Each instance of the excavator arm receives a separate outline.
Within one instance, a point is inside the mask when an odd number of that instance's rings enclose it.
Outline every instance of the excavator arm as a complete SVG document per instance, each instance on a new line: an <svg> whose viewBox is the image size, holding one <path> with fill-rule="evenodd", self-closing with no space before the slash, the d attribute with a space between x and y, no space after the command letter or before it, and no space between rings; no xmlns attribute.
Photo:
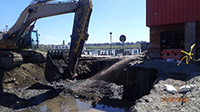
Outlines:
<svg viewBox="0 0 200 112"><path fill-rule="evenodd" d="M71 41L69 55L69 64L68 66L70 71L73 72L74 72L76 64L77 61L78 63L78 60L82 51L85 41L87 40L89 35L88 33L88 29L89 21L92 10L91 0L90 3L85 3L89 5L80 4L81 8L77 9L75 15L73 31L71 37Z"/></svg>
<svg viewBox="0 0 200 112"><path fill-rule="evenodd" d="M73 29L72 33L71 38L70 48L67 60L66 59L66 52L64 51L55 50L48 52L47 57L47 62L45 72L46 70L45 74L47 81L51 82L52 81L62 78L63 76L63 74L66 78L68 74L68 76L73 77L74 72L75 74L76 66L78 65L76 65L79 59L85 42L88 38L89 34L88 33L88 29L89 21L92 10L92 4L91 0L80 0L79 7L76 11L75 9L75 15ZM66 62L67 64L67 65L65 64Z"/></svg>

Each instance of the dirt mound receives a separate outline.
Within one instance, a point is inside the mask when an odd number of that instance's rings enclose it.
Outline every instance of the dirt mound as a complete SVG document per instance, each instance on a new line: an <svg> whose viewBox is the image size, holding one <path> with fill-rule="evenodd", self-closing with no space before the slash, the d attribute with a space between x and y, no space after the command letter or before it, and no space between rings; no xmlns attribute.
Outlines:
<svg viewBox="0 0 200 112"><path fill-rule="evenodd" d="M37 82L46 82L44 76L44 70L45 64L33 64L30 63L26 64L22 64L20 67L16 68L13 69L9 71L1 70L2 72L1 71L1 76L5 76L3 78L3 87L6 88L23 87L33 84Z"/></svg>

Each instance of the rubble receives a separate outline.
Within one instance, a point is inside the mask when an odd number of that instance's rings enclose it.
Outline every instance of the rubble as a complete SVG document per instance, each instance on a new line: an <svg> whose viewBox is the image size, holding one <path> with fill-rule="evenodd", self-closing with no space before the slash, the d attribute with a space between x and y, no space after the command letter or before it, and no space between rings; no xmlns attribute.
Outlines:
<svg viewBox="0 0 200 112"><path fill-rule="evenodd" d="M151 88L150 94L144 96L136 101L134 106L131 107L130 111L133 112L148 112L149 110L154 111L162 111L166 112L170 111L185 112L190 112L199 111L200 109L200 98L199 100L200 94L200 82L199 84L200 78L200 72L194 72L189 74L189 79L191 79L187 81L187 84L192 84L196 85L196 87L190 91L184 94L185 93L181 93L171 94L164 90L163 84L170 84L174 85L177 89L186 83L184 80L170 78L162 77L162 76L158 78L158 83L156 83L152 89Z"/></svg>

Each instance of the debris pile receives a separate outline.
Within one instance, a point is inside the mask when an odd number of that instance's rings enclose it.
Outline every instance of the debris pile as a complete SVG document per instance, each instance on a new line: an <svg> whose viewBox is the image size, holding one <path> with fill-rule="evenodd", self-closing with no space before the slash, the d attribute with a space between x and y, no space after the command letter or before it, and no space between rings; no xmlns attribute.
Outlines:
<svg viewBox="0 0 200 112"><path fill-rule="evenodd" d="M147 112L148 110L155 111L185 111L199 111L200 109L199 105L200 103L199 96L200 98L200 76L200 72L194 72L189 74L189 79L191 79L187 81L187 84L191 84L196 85L196 87L190 91L189 91L186 93L179 93L181 92L174 94L168 93L163 86L164 84L168 84L175 85L173 86L177 89L184 85L185 85L186 82L184 80L180 80L171 78L166 78L162 77L158 78L158 83L154 85L154 86L150 92L150 94L148 95L143 96L142 98L136 101L135 105L131 107L130 111L134 112L136 111L140 111Z"/></svg>

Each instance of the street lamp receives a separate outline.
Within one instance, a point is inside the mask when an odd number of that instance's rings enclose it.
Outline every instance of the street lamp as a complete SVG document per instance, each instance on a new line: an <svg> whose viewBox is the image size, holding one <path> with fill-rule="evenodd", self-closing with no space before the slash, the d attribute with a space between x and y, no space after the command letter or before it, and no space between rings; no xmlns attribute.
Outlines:
<svg viewBox="0 0 200 112"><path fill-rule="evenodd" d="M112 32L110 32L110 54L112 57Z"/></svg>

